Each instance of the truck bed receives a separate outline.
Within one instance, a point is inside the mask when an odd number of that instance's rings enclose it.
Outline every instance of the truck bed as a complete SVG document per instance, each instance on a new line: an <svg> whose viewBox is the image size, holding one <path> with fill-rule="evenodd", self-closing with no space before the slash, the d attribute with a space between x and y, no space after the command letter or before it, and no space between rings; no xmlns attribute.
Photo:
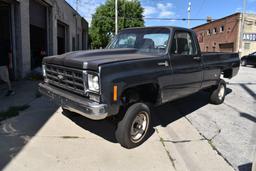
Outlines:
<svg viewBox="0 0 256 171"><path fill-rule="evenodd" d="M238 53L231 53L213 52L208 52L206 53L202 53L202 57L203 63L205 69L216 68L220 69L223 73L225 78L231 78L238 74L240 63L240 59Z"/></svg>

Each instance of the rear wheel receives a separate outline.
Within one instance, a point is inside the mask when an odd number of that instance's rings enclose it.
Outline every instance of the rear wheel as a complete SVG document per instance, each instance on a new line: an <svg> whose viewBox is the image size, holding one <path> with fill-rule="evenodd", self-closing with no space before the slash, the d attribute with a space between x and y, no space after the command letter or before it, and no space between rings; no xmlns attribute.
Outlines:
<svg viewBox="0 0 256 171"><path fill-rule="evenodd" d="M210 98L210 102L213 104L220 104L224 102L226 93L226 82L224 80L220 80L218 86L211 94Z"/></svg>
<svg viewBox="0 0 256 171"><path fill-rule="evenodd" d="M150 109L149 108L146 104L142 103L135 103L129 107L123 118L118 124L115 134L117 141L124 147L129 149L132 148L139 146L141 144L147 139L148 131L150 127L151 121Z"/></svg>
<svg viewBox="0 0 256 171"><path fill-rule="evenodd" d="M242 60L241 63L242 66L246 66L247 65L245 60Z"/></svg>

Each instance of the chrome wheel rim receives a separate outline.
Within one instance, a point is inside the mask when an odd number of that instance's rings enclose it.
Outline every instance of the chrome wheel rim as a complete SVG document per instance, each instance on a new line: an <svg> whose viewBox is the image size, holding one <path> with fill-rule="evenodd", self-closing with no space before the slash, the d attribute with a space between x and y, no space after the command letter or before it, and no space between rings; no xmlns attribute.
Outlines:
<svg viewBox="0 0 256 171"><path fill-rule="evenodd" d="M148 129L149 118L148 117L148 113L143 111L143 112L138 113L138 114L135 118L131 126L130 134L130 138L132 142L137 143L142 140L146 133Z"/></svg>
<svg viewBox="0 0 256 171"><path fill-rule="evenodd" d="M218 96L219 100L222 100L225 94L225 89L224 85L221 85L219 91Z"/></svg>

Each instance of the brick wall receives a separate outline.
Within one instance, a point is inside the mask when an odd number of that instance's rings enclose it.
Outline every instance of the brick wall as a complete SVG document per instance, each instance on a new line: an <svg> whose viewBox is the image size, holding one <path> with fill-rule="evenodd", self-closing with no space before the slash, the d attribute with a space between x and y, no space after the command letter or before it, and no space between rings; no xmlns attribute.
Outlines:
<svg viewBox="0 0 256 171"><path fill-rule="evenodd" d="M222 19L211 22L205 24L194 28L193 30L196 32L202 52L237 52L239 48L239 41L240 15L241 14L237 13L230 16L226 17Z"/></svg>

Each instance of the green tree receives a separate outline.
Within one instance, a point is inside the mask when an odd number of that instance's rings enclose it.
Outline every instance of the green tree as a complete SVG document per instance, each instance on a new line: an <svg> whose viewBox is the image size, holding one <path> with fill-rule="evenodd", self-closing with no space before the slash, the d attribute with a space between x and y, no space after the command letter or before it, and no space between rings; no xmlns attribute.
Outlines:
<svg viewBox="0 0 256 171"><path fill-rule="evenodd" d="M92 42L91 43L92 48L96 48L105 47L114 34L115 30L115 0L107 0L104 4L98 7L95 14L93 14L92 18L91 27L89 32L90 36ZM143 14L143 10L144 10L141 6L139 0L118 0L118 30L121 30L125 28L134 27L143 27L144 25Z"/></svg>

